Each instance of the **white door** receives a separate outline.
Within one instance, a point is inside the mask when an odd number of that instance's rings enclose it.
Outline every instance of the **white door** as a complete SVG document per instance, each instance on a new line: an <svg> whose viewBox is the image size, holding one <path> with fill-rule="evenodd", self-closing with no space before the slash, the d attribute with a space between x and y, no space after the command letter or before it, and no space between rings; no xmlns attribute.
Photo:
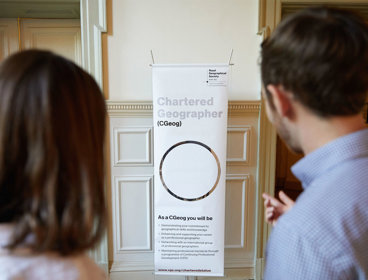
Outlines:
<svg viewBox="0 0 368 280"><path fill-rule="evenodd" d="M67 58L73 61L79 65L81 65L81 40L80 21L75 19L20 19L19 24L17 19L0 19L0 60L3 60L4 58L17 51L32 48L50 50Z"/></svg>
<svg viewBox="0 0 368 280"><path fill-rule="evenodd" d="M81 44L80 21L73 19L26 19L21 21L20 27L21 41L21 49L28 49L33 48L50 50L67 58L81 65Z"/></svg>
<svg viewBox="0 0 368 280"><path fill-rule="evenodd" d="M19 49L19 45L17 25L17 20L15 19L0 19L0 61L4 59L6 57L15 52Z"/></svg>

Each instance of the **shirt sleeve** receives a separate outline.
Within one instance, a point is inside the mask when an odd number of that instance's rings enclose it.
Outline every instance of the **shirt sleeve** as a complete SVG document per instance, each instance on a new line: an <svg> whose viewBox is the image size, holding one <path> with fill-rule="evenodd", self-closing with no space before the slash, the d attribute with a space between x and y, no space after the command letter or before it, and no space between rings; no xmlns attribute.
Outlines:
<svg viewBox="0 0 368 280"><path fill-rule="evenodd" d="M285 223L281 224L281 220L273 230L267 246L266 257L265 280L306 279L320 280L337 279L346 279L342 275L338 273L332 263L330 256L328 256L328 252L323 252L317 242L315 242L308 240L307 236L303 235L295 228L286 225Z"/></svg>

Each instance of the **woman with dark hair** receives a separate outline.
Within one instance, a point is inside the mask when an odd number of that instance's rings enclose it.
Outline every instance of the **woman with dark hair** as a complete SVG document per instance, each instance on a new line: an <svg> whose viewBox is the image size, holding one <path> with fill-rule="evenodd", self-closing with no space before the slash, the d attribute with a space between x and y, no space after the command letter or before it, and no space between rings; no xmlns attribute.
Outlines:
<svg viewBox="0 0 368 280"><path fill-rule="evenodd" d="M50 52L35 50L31 50L18 53L6 59L0 66L0 279L105 279L104 272L83 253L87 250L93 248L99 241L105 229L105 219L106 213L103 188L104 182L103 150L106 112L104 98L98 86L92 77L72 62Z"/></svg>

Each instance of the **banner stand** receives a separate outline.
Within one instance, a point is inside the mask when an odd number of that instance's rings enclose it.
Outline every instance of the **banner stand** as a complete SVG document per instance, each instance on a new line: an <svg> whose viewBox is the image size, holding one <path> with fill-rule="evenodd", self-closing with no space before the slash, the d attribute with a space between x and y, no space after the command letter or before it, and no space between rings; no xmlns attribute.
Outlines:
<svg viewBox="0 0 368 280"><path fill-rule="evenodd" d="M225 178L226 174L227 107L228 109L227 88L229 65L225 64L200 65L192 64L176 65L152 64L153 90L154 152L154 225L155 274L166 275L201 276L224 276Z"/></svg>

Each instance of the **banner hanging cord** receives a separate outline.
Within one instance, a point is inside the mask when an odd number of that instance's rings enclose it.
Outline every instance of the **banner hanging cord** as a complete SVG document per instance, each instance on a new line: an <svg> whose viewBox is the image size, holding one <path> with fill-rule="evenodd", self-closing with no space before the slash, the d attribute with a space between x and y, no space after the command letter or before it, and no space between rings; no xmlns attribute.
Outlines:
<svg viewBox="0 0 368 280"><path fill-rule="evenodd" d="M233 54L233 49L231 49L231 55L230 53L229 63L228 63L230 66L235 65L231 63L232 58Z"/></svg>
<svg viewBox="0 0 368 280"><path fill-rule="evenodd" d="M154 63L155 64L153 53L152 48L151 50L150 53L151 51L152 64L151 67Z"/></svg>
<svg viewBox="0 0 368 280"><path fill-rule="evenodd" d="M231 49L230 57L229 60L228 64L229 66L233 66L234 64L235 63L231 63L232 58L233 54L233 49ZM152 67L155 63L154 57L152 49L150 51L151 54L152 64L150 64L148 65Z"/></svg>

